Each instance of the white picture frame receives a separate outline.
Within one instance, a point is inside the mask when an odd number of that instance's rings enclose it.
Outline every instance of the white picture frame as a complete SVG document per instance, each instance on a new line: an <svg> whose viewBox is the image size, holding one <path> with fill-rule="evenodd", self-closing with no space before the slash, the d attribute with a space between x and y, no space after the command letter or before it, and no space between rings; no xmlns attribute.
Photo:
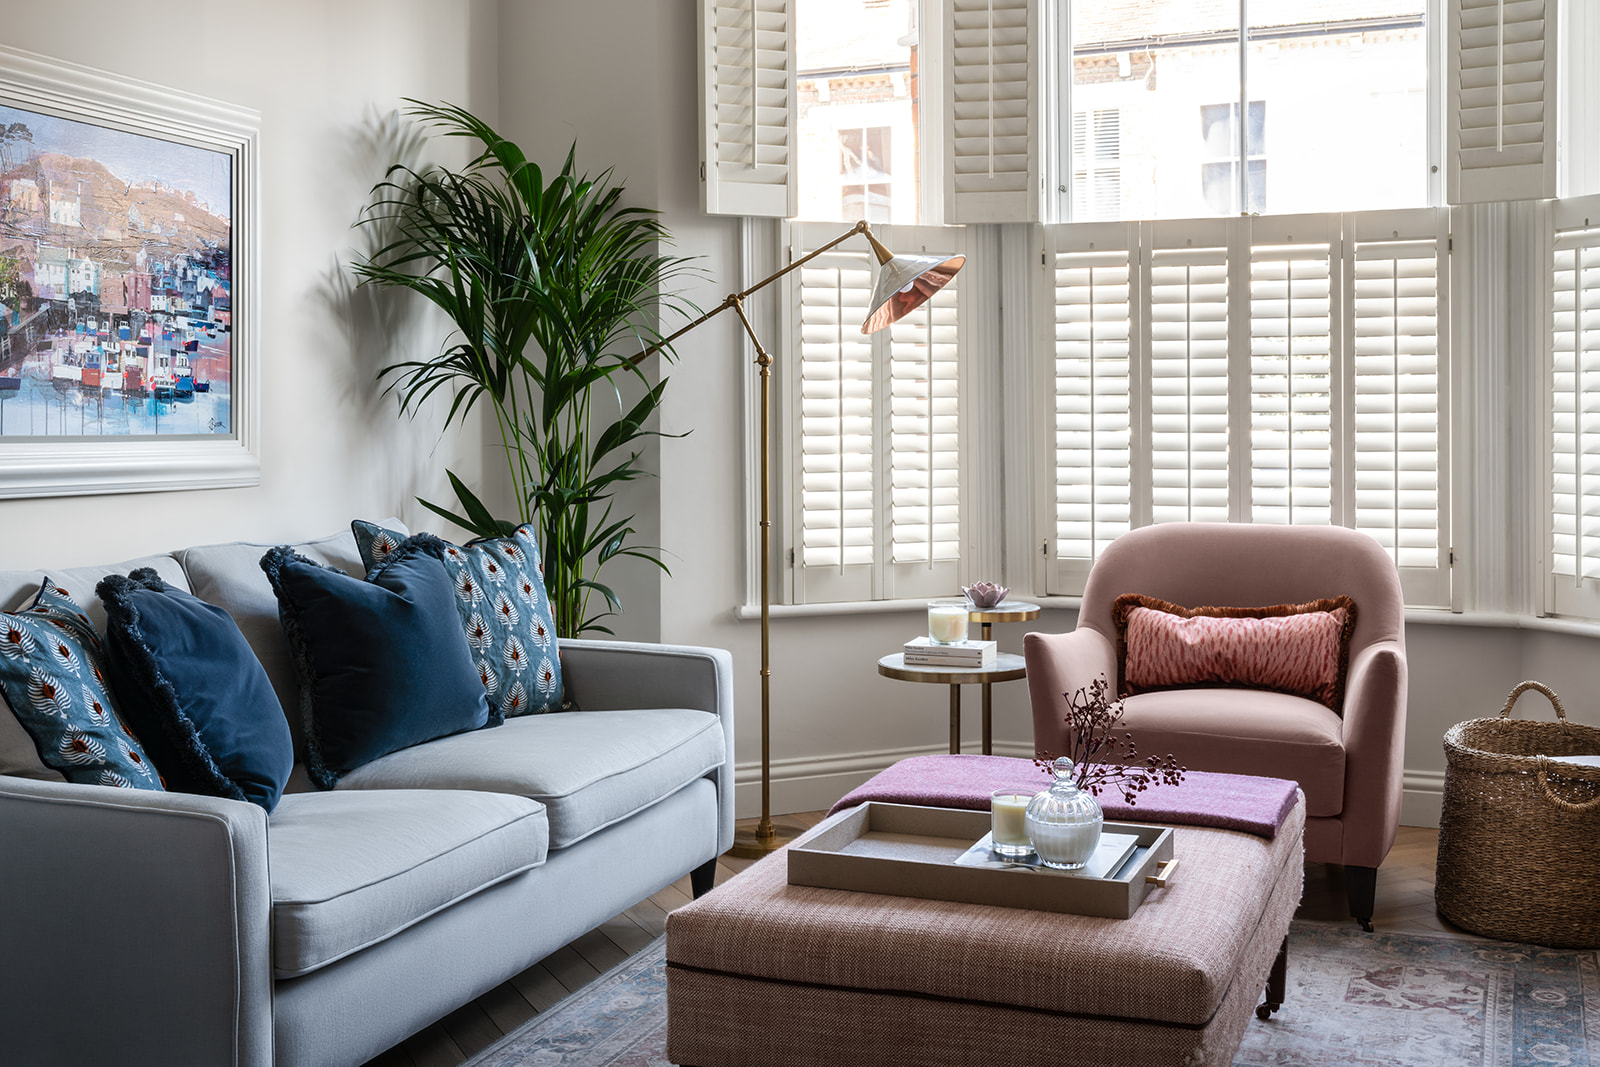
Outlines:
<svg viewBox="0 0 1600 1067"><path fill-rule="evenodd" d="M208 304L207 321L180 320L186 333L226 333L227 393L225 409L206 396L211 411L226 413L224 418L211 417L198 432L127 429L106 432L101 398L100 431L72 434L63 415L61 434L0 432L0 499L252 486L260 482L259 313L259 112L45 56L0 46L0 107L43 117L41 125L82 124L134 136L154 164L126 178L162 193L184 195L181 181L170 186L151 173L168 147L172 159L193 158L192 148L227 157L228 322L223 324L220 300ZM15 192L0 158L0 256L21 252L21 242L43 243L37 235L4 223L8 207L13 219L40 212L38 181ZM144 233L137 211L126 210L124 244ZM4 330L17 329L28 301L18 296ZM66 197L59 217L48 216L54 234L73 217ZM0 372L21 373L14 354ZM67 388L87 393L86 376ZM148 315L127 320L149 329ZM71 350L58 335L51 343ZM56 210L53 199L42 210Z"/></svg>

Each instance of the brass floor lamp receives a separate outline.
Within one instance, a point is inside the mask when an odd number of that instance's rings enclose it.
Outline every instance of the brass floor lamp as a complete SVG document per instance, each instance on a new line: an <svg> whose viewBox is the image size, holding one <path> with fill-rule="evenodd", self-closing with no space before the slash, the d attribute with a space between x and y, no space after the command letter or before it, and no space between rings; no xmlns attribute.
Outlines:
<svg viewBox="0 0 1600 1067"><path fill-rule="evenodd" d="M759 528L761 619L761 775L762 814L756 831L738 833L731 853L740 857L759 858L784 844L772 822L770 798L770 534L771 530L770 423L771 369L773 361L756 334L743 306L745 299L859 233L867 238L879 263L879 274L861 331L867 335L887 327L922 304L952 279L964 264L964 256L895 256L875 238L864 219L842 234L744 290L729 295L722 303L634 358L636 363L722 312L733 308L754 348L760 375Z"/></svg>

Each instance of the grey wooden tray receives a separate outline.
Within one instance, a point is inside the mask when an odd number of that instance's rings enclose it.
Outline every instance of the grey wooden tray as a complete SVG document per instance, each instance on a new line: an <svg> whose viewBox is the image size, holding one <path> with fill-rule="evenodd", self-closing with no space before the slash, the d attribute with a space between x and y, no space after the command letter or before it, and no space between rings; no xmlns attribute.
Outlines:
<svg viewBox="0 0 1600 1067"><path fill-rule="evenodd" d="M869 802L831 816L787 849L789 884L1128 919L1153 887L1164 886L1175 871L1172 829L1167 827L1106 822L1104 831L1135 834L1139 844L1130 858L1110 877L1096 878L1050 869L958 867L954 860L990 830L990 812Z"/></svg>

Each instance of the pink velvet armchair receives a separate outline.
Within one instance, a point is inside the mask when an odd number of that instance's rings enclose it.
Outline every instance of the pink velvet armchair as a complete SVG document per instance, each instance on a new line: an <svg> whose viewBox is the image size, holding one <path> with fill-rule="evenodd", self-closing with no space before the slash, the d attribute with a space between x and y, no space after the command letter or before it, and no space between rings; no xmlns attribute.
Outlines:
<svg viewBox="0 0 1600 1067"><path fill-rule="evenodd" d="M1312 700L1265 690L1202 687L1151 692L1126 697L1124 722L1142 756L1173 754L1190 769L1297 779L1307 802L1306 858L1344 866L1351 913L1370 931L1377 871L1394 841L1400 813L1407 685L1402 595L1395 567L1386 552L1368 535L1337 527L1172 523L1137 529L1112 542L1091 569L1075 631L1061 634L1029 633L1024 641L1037 750L1064 752L1064 697L1103 674L1115 687L1118 671L1113 601L1124 593L1140 593L1186 607L1213 606L1248 607L1301 603L1348 594L1356 605L1343 707L1338 713Z"/></svg>

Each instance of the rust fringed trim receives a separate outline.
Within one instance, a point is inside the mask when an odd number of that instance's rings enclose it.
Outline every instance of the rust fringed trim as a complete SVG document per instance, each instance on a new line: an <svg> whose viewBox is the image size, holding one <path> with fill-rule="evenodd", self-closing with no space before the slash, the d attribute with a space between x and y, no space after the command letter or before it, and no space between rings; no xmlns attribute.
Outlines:
<svg viewBox="0 0 1600 1067"><path fill-rule="evenodd" d="M1120 698L1144 692L1176 688L1236 688L1240 686L1213 682L1198 682L1181 686L1146 687L1134 688L1126 680L1126 634L1129 615L1132 609L1141 607L1186 619L1197 617L1256 619L1273 618L1345 609L1346 615L1340 634L1337 670L1332 695L1327 707L1341 716L1349 666L1349 647L1357 617L1357 607L1353 599L1344 595L1298 604L1286 604L1257 607L1206 606L1189 608L1143 594L1129 593L1116 597L1112 607L1113 622L1116 628L1117 694Z"/></svg>

